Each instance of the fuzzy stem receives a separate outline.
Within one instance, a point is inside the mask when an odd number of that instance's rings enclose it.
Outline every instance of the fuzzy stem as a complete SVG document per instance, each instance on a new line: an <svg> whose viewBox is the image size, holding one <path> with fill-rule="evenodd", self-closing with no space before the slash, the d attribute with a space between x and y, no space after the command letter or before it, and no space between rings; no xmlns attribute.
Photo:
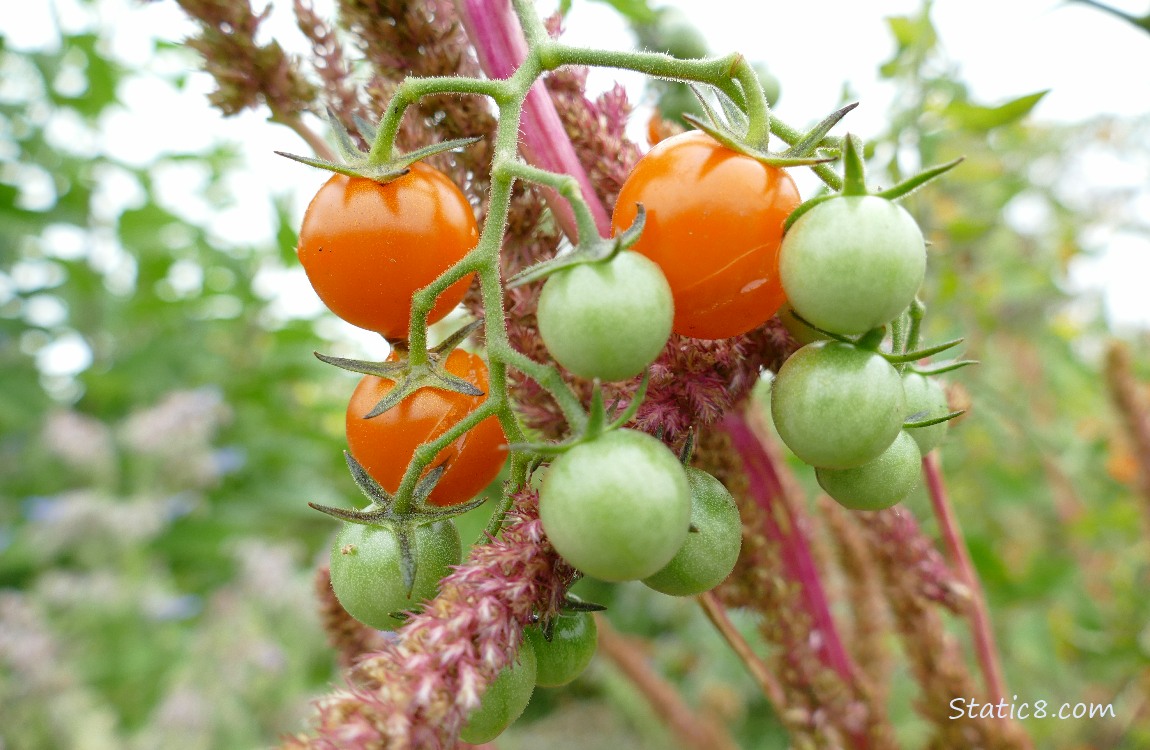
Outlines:
<svg viewBox="0 0 1150 750"><path fill-rule="evenodd" d="M666 722L672 734L684 747L699 750L737 750L738 746L722 726L695 714L672 685L653 670L632 639L616 631L607 618L597 614L596 619L600 652L618 668L646 698L656 713Z"/></svg>
<svg viewBox="0 0 1150 750"><path fill-rule="evenodd" d="M772 706L776 714L782 713L787 705L784 691L767 666L754 652L750 645L729 619L725 608L712 591L697 596L697 600L712 624L744 664L764 695Z"/></svg>
<svg viewBox="0 0 1150 750"><path fill-rule="evenodd" d="M583 197L594 216L599 232L605 235L610 233L610 219L606 209L597 196L589 176L577 156L560 118L543 84L537 81L529 89L524 105L520 151L528 162L546 170L571 175L579 184ZM496 80L511 77L528 55L528 44L508 0L456 0L457 10L469 37L476 49L481 67L488 76ZM576 238L576 225L570 209L564 201L557 200L553 191L546 190L545 195L559 225L570 238ZM538 38L537 27L531 23L531 35L533 42Z"/></svg>
<svg viewBox="0 0 1150 750"><path fill-rule="evenodd" d="M505 167L510 174L519 179L550 188L564 197L568 202L575 217L578 243L591 243L593 237L600 236L593 211L582 196L580 185L576 179L567 174L551 172L520 162L510 162Z"/></svg>
<svg viewBox="0 0 1150 750"><path fill-rule="evenodd" d="M945 548L960 579L970 592L970 606L969 613L976 654L991 701L996 704L1005 698L1006 690L984 592L969 556L958 521L951 507L943 479L937 452L932 452L923 458L922 463L933 510L938 521Z"/></svg>
<svg viewBox="0 0 1150 750"><path fill-rule="evenodd" d="M490 97L498 102L512 95L513 91L502 82L459 76L447 77L407 78L397 87L379 124L378 132L368 154L368 165L382 165L394 157L394 145L407 107L427 96L438 94L470 94Z"/></svg>

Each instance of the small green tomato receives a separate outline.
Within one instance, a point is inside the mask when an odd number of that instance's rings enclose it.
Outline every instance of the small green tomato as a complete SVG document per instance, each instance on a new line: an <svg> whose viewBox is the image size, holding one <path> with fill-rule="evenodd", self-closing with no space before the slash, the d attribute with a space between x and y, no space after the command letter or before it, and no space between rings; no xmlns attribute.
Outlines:
<svg viewBox="0 0 1150 750"><path fill-rule="evenodd" d="M828 495L845 507L854 510L878 510L888 508L905 499L918 483L921 470L921 455L915 442L907 432L902 431L889 448L877 458L859 467L846 470L816 469L816 479Z"/></svg>
<svg viewBox="0 0 1150 750"><path fill-rule="evenodd" d="M688 534L685 542L669 563L656 573L642 581L651 588L673 596L692 596L708 591L726 579L735 566L741 547L742 525L738 509L730 493L719 480L706 472L688 466L686 472L691 491L691 523L697 531Z"/></svg>
<svg viewBox="0 0 1150 750"><path fill-rule="evenodd" d="M860 334L887 323L910 305L924 278L926 263L925 243L918 225L905 209L883 198L875 196L849 196L835 198L815 206L798 218L785 235L780 251L780 275L784 291L793 309L818 328L840 334Z"/></svg>
<svg viewBox="0 0 1150 750"><path fill-rule="evenodd" d="M773 382L771 398L772 415L781 439L804 462L817 467L840 469L854 468L876 458L889 447L900 431L905 414L905 398L899 372L878 353L838 341L823 341L805 346L786 360Z"/></svg>
<svg viewBox="0 0 1150 750"><path fill-rule="evenodd" d="M441 579L450 572L450 566L459 564L461 557L461 541L453 521L446 520L417 526L412 536L412 551L416 565L414 586L409 598L404 586L400 566L401 555L400 546L394 530L390 527L345 523L337 535L331 548L330 567L332 587L340 603L348 613L361 622L376 629L389 630L399 627L404 621L391 617L392 613L416 609L422 602L435 597Z"/></svg>
<svg viewBox="0 0 1150 750"><path fill-rule="evenodd" d="M548 278L541 293L537 310L538 328L546 348L564 368L581 377L611 381L626 380L640 373L656 359L669 339L674 315L674 305L670 286L657 264L637 252L621 251L611 260L581 264L558 271Z"/></svg>
<svg viewBox="0 0 1150 750"><path fill-rule="evenodd" d="M593 577L612 582L642 579L655 573L670 561L687 537L691 512L690 488L683 468L675 454L658 440L642 432L618 428L570 448L552 463L540 486L540 516L545 533L559 553L573 566Z"/></svg>
<svg viewBox="0 0 1150 750"><path fill-rule="evenodd" d="M597 627L593 616L588 612L561 613L553 622L550 642L546 639L540 627L528 627L524 631L534 650L537 664L536 685L543 687L558 687L570 683L587 668L597 649Z"/></svg>
<svg viewBox="0 0 1150 750"><path fill-rule="evenodd" d="M522 714L529 702L535 686L537 666L534 651L530 643L525 640L521 643L517 662L505 667L482 695L480 706L472 712L460 733L460 739L470 744L484 744L495 739Z"/></svg>

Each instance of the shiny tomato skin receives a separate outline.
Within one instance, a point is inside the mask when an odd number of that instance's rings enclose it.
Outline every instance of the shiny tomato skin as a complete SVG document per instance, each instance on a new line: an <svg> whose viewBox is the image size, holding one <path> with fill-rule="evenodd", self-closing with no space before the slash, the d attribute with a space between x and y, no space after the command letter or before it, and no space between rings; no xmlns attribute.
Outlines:
<svg viewBox="0 0 1150 750"><path fill-rule="evenodd" d="M370 419L363 419L394 385L391 381L370 375L362 378L352 395L346 413L346 431L350 453L362 464L369 474L389 492L395 492L417 447L440 436L483 403L485 396L472 396L431 388L420 389L391 409ZM445 463L447 468L427 500L433 505L452 506L468 502L498 476L507 455L505 437L497 419L490 416L438 454L428 470ZM488 389L487 367L479 356L455 349L446 362L447 371L470 382L486 393Z"/></svg>
<svg viewBox="0 0 1150 750"><path fill-rule="evenodd" d="M437 278L477 244L479 231L471 206L459 188L439 170L416 162L409 173L384 185L365 178L334 175L318 191L305 213L296 252L314 289L328 308L345 321L392 339L407 339L412 294ZM430 313L428 323L441 319L462 300L473 278L469 275L444 291Z"/></svg>
<svg viewBox="0 0 1150 750"><path fill-rule="evenodd" d="M633 223L639 203L646 208L646 223L638 243L632 248L658 263L671 285L675 309L674 332L685 336L710 339L726 338L747 332L772 318L785 299L778 271L778 257L785 218L801 203L797 186L787 173L732 151L700 131L691 131L660 141L638 163L621 189L612 219L616 234Z"/></svg>

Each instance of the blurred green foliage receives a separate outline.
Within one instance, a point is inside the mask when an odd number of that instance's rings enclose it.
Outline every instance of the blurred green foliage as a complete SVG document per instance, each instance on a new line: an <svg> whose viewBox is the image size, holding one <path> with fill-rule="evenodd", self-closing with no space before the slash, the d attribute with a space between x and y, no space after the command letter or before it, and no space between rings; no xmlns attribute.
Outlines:
<svg viewBox="0 0 1150 750"><path fill-rule="evenodd" d="M0 533L0 743L12 748L260 747L302 724L309 698L338 678L313 612L310 572L333 527L304 503L346 504L353 490L339 456L347 379L317 364L308 353L326 347L309 320L277 320L256 279L293 261L294 226L281 204L275 245L255 248L224 243L165 204L159 185L163 168L191 164L206 176L205 195L219 207L230 201L224 177L240 163L232 147L169 155L143 168L59 141L60 122L93 143L132 71L110 59L96 30L63 36L58 47L30 52L13 50L0 35ZM1148 123L1089 122L1072 126L1037 125L1026 120L1041 91L998 105L974 101L938 47L938 35L925 14L889 19L897 50L881 72L899 88L889 130L869 143L873 182L890 184L921 167L965 155L964 165L906 201L932 241L926 334L930 340L967 336L967 353L984 363L949 376L955 399L974 402L942 453L953 499L987 590L1011 690L1025 700L1114 702L1119 721L1028 722L1037 747L1150 747L1150 720L1136 718L1150 665L1148 511L1128 475L1112 469L1126 448L1100 375L1100 355L1110 334L1098 309L1067 293L1067 268L1092 229L1114 218L1065 182L1085 146L1121 153L1150 143ZM725 721L745 748L782 748L787 743L762 696L692 602L665 598L638 585L612 586L583 581L579 593L609 606L615 627L648 640L655 667L680 687L690 703ZM501 748L586 746L587 726L604 746L666 748L675 743L632 685L601 661L564 690L539 690L523 721L500 740ZM909 677L896 682L892 712L905 740L919 738ZM640 24L654 22L647 3L612 3ZM484 528L486 507L459 522L465 541ZM738 628L759 647L752 618L733 613ZM192 64L184 50L160 43L154 53ZM910 503L919 518L930 519L924 495ZM1150 381L1144 347L1138 369Z"/></svg>

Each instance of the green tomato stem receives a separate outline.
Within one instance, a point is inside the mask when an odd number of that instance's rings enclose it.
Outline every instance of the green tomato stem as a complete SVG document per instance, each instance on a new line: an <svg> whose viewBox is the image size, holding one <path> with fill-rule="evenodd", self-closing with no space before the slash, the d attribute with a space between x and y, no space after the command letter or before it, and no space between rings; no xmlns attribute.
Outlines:
<svg viewBox="0 0 1150 750"><path fill-rule="evenodd" d="M460 76L446 77L406 78L396 89L380 121L376 137L368 152L368 164L374 166L385 164L395 156L394 144L407 107L430 95L441 94L468 94L486 96L498 102L511 94L506 82Z"/></svg>
<svg viewBox="0 0 1150 750"><path fill-rule="evenodd" d="M578 238L579 243L590 242L593 237L598 237L599 234L594 215L584 198L578 181L569 175L544 170L519 161L511 161L502 165L509 176L551 188L564 197L570 205L575 216Z"/></svg>

